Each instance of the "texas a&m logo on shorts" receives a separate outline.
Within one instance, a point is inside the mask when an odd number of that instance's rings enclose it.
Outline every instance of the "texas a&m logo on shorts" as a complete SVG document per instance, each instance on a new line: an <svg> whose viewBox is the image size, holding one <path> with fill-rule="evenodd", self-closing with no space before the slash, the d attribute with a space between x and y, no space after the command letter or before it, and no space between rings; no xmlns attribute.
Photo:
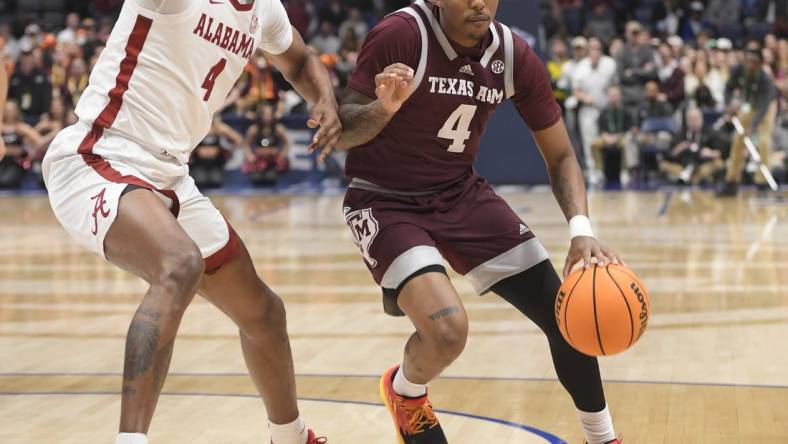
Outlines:
<svg viewBox="0 0 788 444"><path fill-rule="evenodd" d="M361 251L364 258L371 268L375 268L378 262L370 256L369 251L372 244L378 232L379 228L378 222L372 215L372 209L365 209L351 212L349 207L344 207L343 211L347 223L350 228L354 238L354 241Z"/></svg>

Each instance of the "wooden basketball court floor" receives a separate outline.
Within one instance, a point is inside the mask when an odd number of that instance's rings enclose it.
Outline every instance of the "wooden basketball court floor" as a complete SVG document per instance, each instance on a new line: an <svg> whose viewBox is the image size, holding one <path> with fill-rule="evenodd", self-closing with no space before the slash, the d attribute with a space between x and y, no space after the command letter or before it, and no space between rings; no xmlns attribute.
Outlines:
<svg viewBox="0 0 788 444"><path fill-rule="evenodd" d="M654 312L649 329L640 343L623 355L601 359L610 409L626 443L788 443L788 206L758 204L748 195L725 201L701 192L674 195L662 192L594 194L590 200L599 236L620 251L649 287ZM44 197L0 197L0 444L111 443L117 428L124 333L144 287L142 282L81 249L59 228ZM393 429L377 395L378 373L401 359L402 345L412 329L405 320L386 317L381 310L379 292L365 270L341 215L341 197L234 196L213 198L246 242L264 279L286 300L303 416L334 444L394 444ZM466 300L472 328L466 352L430 389L451 444L582 443L572 403L555 379L544 339L533 325L493 295L478 299L460 276L452 276ZM153 444L207 443L238 444L267 442L264 409L246 375L234 326L207 303L197 298L188 312L176 344L171 370L149 435ZM503 193L539 236L560 268L569 238L565 223L549 192Z"/></svg>

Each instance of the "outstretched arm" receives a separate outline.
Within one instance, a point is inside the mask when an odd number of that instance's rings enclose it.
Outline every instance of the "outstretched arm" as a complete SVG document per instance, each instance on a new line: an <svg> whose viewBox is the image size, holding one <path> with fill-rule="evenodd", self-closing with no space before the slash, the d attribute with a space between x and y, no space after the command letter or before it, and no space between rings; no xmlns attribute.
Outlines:
<svg viewBox="0 0 788 444"><path fill-rule="evenodd" d="M314 53L307 48L300 34L293 28L293 41L289 48L284 52L278 55L266 54L274 66L282 72L285 77L305 99L313 105L308 123L309 128L320 128L313 138L310 149L322 146L326 148L333 148L339 140L342 128L337 112L338 108L330 78L325 67Z"/></svg>
<svg viewBox="0 0 788 444"><path fill-rule="evenodd" d="M570 225L570 232L572 237L570 249L563 271L564 277L568 276L573 266L582 259L585 268L591 267L593 257L601 264L622 262L615 252L602 244L594 237L588 217L588 208L586 191L582 173L577 160L563 121L559 119L557 123L543 130L534 132L534 136L546 164L554 195Z"/></svg>

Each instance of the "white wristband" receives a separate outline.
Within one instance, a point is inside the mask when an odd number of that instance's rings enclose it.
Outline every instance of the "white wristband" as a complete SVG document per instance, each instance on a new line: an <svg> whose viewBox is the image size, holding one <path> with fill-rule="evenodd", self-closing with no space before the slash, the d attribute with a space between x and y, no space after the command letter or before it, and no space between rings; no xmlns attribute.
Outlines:
<svg viewBox="0 0 788 444"><path fill-rule="evenodd" d="M590 220L587 216L581 215L576 215L570 219L569 224L570 237L573 239L578 236L582 236L595 237L592 229Z"/></svg>

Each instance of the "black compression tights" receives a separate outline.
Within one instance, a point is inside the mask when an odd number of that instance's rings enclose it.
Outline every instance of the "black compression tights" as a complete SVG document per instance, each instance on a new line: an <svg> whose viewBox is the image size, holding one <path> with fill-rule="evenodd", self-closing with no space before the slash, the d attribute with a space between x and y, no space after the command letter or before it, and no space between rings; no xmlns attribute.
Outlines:
<svg viewBox="0 0 788 444"><path fill-rule="evenodd" d="M588 412L599 412L606 406L597 359L581 354L570 346L561 335L556 322L554 312L555 301L561 282L550 261L544 261L531 269L506 279L493 286L491 290L511 304L540 327L547 336L555 369L560 382L569 393L578 409Z"/></svg>

